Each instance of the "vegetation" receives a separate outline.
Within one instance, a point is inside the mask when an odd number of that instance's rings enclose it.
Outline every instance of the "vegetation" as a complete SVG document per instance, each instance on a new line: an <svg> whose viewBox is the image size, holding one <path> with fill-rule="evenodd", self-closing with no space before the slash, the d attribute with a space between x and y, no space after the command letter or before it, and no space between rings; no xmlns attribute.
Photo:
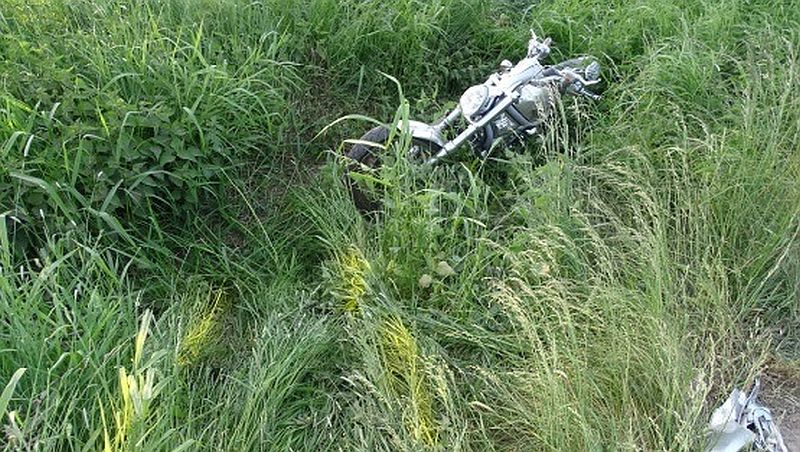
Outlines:
<svg viewBox="0 0 800 452"><path fill-rule="evenodd" d="M17 450L699 450L710 410L734 385L741 386L773 362L800 375L800 153L800 4L783 1L548 0L534 3L509 0L262 0L0 0L0 390L0 446ZM502 59L522 56L530 27L555 39L554 61L580 54L597 54L607 71L602 102L565 101L560 124L541 142L489 162L465 161L431 170L396 159L379 175L386 211L374 222L357 215L341 182L341 143L370 127L363 121L333 122L344 114L365 114L384 121L433 116L449 107L462 89L483 79ZM390 146L400 156L409 138L398 134Z"/></svg>

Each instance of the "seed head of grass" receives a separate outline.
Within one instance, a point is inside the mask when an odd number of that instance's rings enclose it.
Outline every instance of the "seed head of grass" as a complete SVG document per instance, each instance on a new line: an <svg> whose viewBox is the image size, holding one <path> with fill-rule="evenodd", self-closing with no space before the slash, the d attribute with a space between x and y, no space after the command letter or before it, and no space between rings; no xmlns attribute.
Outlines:
<svg viewBox="0 0 800 452"><path fill-rule="evenodd" d="M180 367L186 367L195 364L209 356L221 339L222 327L221 317L228 311L230 302L224 295L224 291L220 289L211 293L210 300L202 303L197 309L186 332L181 340L177 355L177 361Z"/></svg>
<svg viewBox="0 0 800 452"><path fill-rule="evenodd" d="M341 301L343 311L352 313L359 311L359 307L368 289L368 286L366 278L371 271L371 266L364 256L360 249L353 244L339 257L338 264L337 279L333 291L334 295Z"/></svg>
<svg viewBox="0 0 800 452"><path fill-rule="evenodd" d="M389 386L399 398L407 400L407 411L404 415L405 425L411 435L415 440L428 447L435 447L439 441L439 428L433 412L432 397L428 388L428 383L416 340L400 318L392 317L385 321L380 329L380 341L383 364L389 382Z"/></svg>

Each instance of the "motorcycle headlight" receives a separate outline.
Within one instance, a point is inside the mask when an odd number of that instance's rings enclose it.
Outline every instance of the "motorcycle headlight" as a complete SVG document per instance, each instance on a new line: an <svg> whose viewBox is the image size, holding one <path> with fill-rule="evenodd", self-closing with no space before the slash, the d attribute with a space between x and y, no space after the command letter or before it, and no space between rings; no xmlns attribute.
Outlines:
<svg viewBox="0 0 800 452"><path fill-rule="evenodd" d="M486 111L489 106L489 90L487 86L483 85L476 85L466 90L461 97L459 103L463 114L468 120L472 120L476 116Z"/></svg>

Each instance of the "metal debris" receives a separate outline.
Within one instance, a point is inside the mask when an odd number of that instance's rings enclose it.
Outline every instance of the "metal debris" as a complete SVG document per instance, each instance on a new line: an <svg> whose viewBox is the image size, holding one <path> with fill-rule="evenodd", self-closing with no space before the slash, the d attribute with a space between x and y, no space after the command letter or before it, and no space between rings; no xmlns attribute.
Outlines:
<svg viewBox="0 0 800 452"><path fill-rule="evenodd" d="M758 403L757 399L761 384L757 378L749 395L738 389L734 389L726 401L713 412L709 424L709 444L705 452L736 452L745 450L769 452L788 452L777 426L774 422L769 409Z"/></svg>

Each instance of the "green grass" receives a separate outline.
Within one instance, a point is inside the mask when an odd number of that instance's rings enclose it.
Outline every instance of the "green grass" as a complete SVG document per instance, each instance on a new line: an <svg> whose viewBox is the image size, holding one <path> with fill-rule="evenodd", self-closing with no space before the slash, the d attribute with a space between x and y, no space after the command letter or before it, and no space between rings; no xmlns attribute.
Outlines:
<svg viewBox="0 0 800 452"><path fill-rule="evenodd" d="M539 3L497 0L263 1L0 0L0 389L0 449L23 450L701 450L709 413L731 391L771 365L797 370L800 355L800 106L795 87L800 85L800 5L779 1L547 0ZM360 218L342 185L341 141L359 136L370 125L349 120L316 134L344 114L365 114L384 120L434 117L505 58L521 57L530 27L555 39L554 60L590 52L606 66L604 99L597 104L567 100L561 124L540 143L486 164L469 160L429 170L395 159L381 174L385 212L377 222ZM398 135L389 148L402 156L409 137Z"/></svg>

